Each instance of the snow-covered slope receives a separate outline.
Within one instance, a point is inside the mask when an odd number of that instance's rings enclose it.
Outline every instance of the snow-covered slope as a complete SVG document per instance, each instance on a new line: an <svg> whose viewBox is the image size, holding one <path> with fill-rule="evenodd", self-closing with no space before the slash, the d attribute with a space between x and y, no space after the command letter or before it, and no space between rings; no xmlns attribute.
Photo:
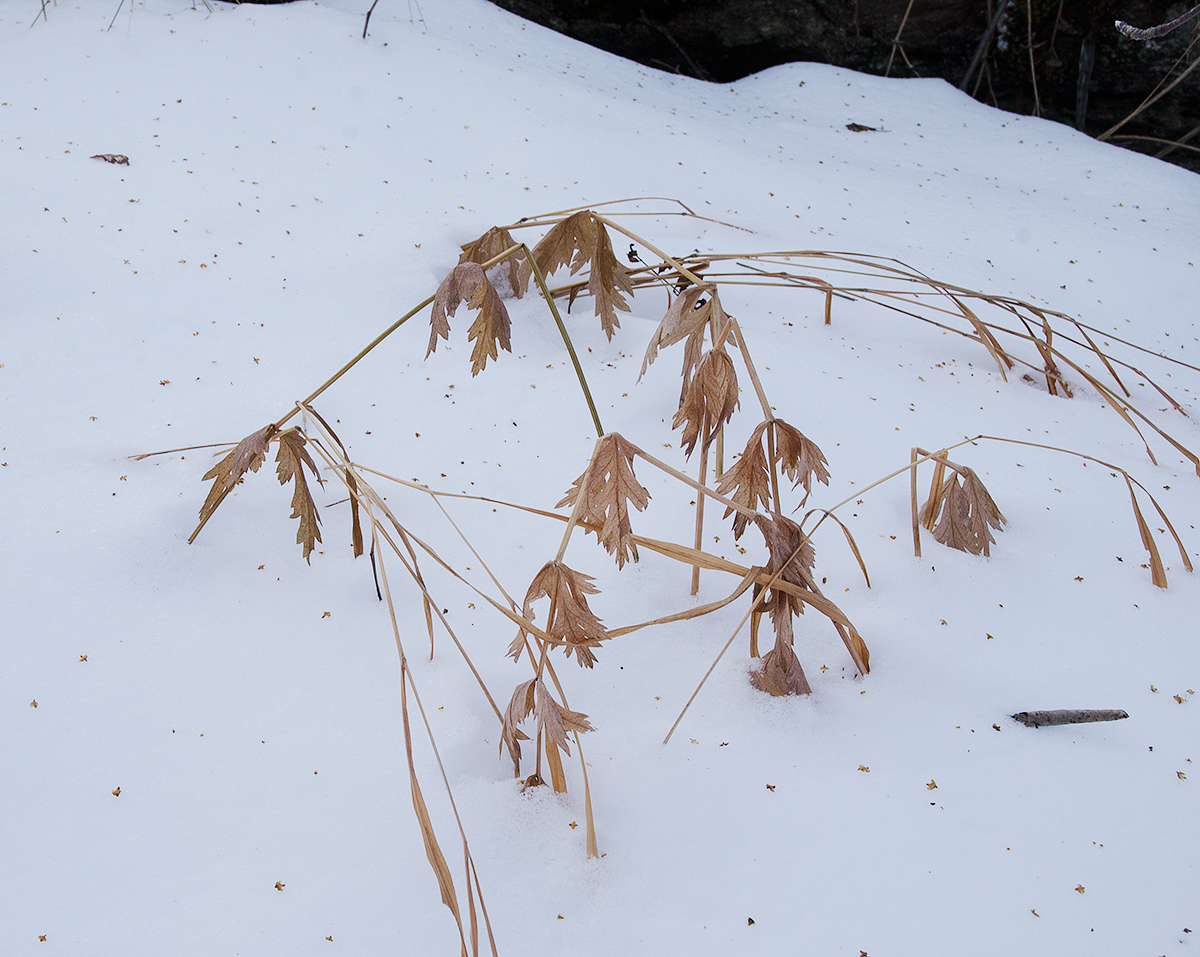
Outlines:
<svg viewBox="0 0 1200 957"><path fill-rule="evenodd" d="M204 449L132 462L130 454L237 439L285 412L398 316L432 293L468 239L522 216L628 197L673 197L715 222L668 215L626 221L657 246L677 253L836 248L896 257L943 281L1045 305L1196 366L1200 178L1039 120L993 112L938 81L884 79L796 63L724 87L658 74L525 23L480 0L425 0L420 9L382 0L363 41L361 2L194 7L177 0L115 4L48 5L11 0L0 9L0 532L0 808L0 949L6 954L435 954L458 948L412 814L402 738L396 648L366 560L350 558L346 504L324 508L324 550L305 565L271 464L248 480L188 546L212 460ZM602 859L586 860L578 766L567 797L518 789L487 703L444 635L430 662L419 598L397 585L402 636L463 818L501 954L1185 954L1199 921L1197 584L1161 535L1171 588L1153 587L1124 482L1094 463L993 442L955 452L985 480L1009 522L988 560L926 544L913 559L905 479L877 488L846 516L872 576L868 591L836 530L817 537L818 571L872 648L872 674L859 680L835 634L813 613L800 622L797 649L815 693L774 700L750 688L745 640L735 642L667 747L661 739L743 612L741 608L608 641L593 671L558 665L571 701L599 729L584 739ZM1005 383L981 348L895 314L839 302L830 328L811 292L729 288L721 296L745 328L773 404L826 451L833 479L812 500L826 507L927 450L982 432L1073 448L1125 467L1157 496L1190 550L1199 546L1200 478L1167 443L1151 440L1159 462L1079 378L1073 401L1013 376ZM549 315L530 297L513 304L513 351L472 379L461 312L450 341L425 361L426 315L398 331L319 401L357 461L399 476L551 509L587 462L595 435ZM634 383L666 297L644 290L609 344L584 302L569 321L606 425L680 465L673 354ZM598 580L592 607L612 627L690 608L687 568L650 556L620 572L590 538L572 541L568 560ZM461 501L446 506L514 596L558 547L560 525ZM498 700L529 675L504 657L513 628L448 579L430 574L431 587ZM426 497L396 489L388 501L460 570L476 563ZM690 495L639 471L654 499L636 530L688 541ZM418 727L417 767L461 896L460 851L435 764ZM1120 723L1028 730L1006 716L1019 710L1072 707L1125 708ZM1195 413L1196 369L1122 351ZM1200 447L1197 427L1151 393L1134 401L1189 448ZM737 557L717 511L709 513L711 546ZM706 573L699 600L718 600L737 583ZM749 410L734 421L735 449L754 424ZM100 152L128 155L128 167L90 159Z"/></svg>

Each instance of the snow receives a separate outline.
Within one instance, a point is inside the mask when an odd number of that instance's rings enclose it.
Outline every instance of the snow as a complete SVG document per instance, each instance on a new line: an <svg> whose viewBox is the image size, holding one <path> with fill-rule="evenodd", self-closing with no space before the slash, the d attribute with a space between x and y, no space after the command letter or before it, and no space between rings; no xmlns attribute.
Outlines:
<svg viewBox="0 0 1200 957"><path fill-rule="evenodd" d="M238 439L285 412L436 286L468 239L521 216L636 196L674 197L715 222L662 214L622 222L671 252L843 249L895 257L942 281L1048 305L1159 353L1196 365L1200 182L1194 174L1093 141L1059 125L989 110L939 81L882 79L815 64L790 64L723 87L657 73L550 33L478 0L428 0L419 8L383 1L363 41L361 2L235 7L160 0L106 5L22 2L0 8L0 176L3 186L0 483L3 504L0 815L0 949L6 954L453 954L458 934L426 860L408 792L395 644L366 559L351 559L346 504L322 507L324 543L306 566L271 462L239 488L189 547L211 457L202 449L133 462L131 454ZM815 694L774 700L749 687L746 637L736 639L666 747L660 742L745 607L608 641L591 672L555 657L571 704L598 728L584 738L601 859L586 859L578 760L566 761L569 795L519 790L486 701L443 631L430 661L419 597L389 562L406 652L458 804L501 954L961 953L1186 954L1199 921L1197 591L1167 536L1158 536L1171 587L1154 588L1123 483L1097 464L1030 448L982 442L953 454L979 473L1010 522L987 560L947 550L927 536L913 559L904 477L875 489L846 515L872 577L868 591L836 528L817 534L817 570L872 649L871 675L859 679L835 633L812 611L797 623L797 650ZM1200 480L1175 449L1151 437L1159 464L1077 375L1074 400L997 372L979 346L863 304L836 303L831 328L812 293L730 287L721 298L743 324L772 404L825 450L833 478L809 503L827 507L908 461L910 446L938 449L980 432L1064 446L1122 466L1154 493L1193 552ZM514 350L471 379L463 310L433 357L423 311L316 402L359 463L434 485L551 509L588 461L595 433L550 317L533 297L511 302ZM679 394L671 350L637 383L642 353L666 303L661 290L642 291L610 344L584 299L568 319L606 426L683 468L670 421ZM619 572L593 539L573 539L566 560L598 581L591 607L613 628L723 598L737 581L709 572L693 600L686 567L649 555ZM559 547L560 523L451 499L446 507L515 597ZM500 704L529 672L504 657L513 627L424 560L429 585ZM481 588L497 593L427 496L379 483L403 521ZM690 493L641 464L652 505L632 518L638 533L690 543ZM411 702L418 773L462 900L461 847L434 760ZM1032 729L1006 717L1019 710L1124 707L1122 722ZM1197 370L1121 350L1195 413ZM1190 448L1200 448L1197 426L1138 394L1139 408ZM736 451L758 420L745 382L728 447ZM705 542L736 560L728 527L710 510ZM89 158L108 151L129 156L127 168ZM765 562L749 531L742 562ZM316 494L322 506L344 497L333 482ZM670 201L617 207L666 214Z"/></svg>

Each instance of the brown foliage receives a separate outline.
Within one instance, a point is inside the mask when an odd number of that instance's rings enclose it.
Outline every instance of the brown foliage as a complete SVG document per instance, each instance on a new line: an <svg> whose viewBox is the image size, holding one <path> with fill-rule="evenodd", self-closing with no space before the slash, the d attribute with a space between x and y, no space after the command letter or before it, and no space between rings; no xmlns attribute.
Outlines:
<svg viewBox="0 0 1200 957"><path fill-rule="evenodd" d="M465 300L469 309L478 310L478 315L468 330L468 340L476 341L472 353L472 377L485 367L488 358L497 359L497 345L510 353L510 319L500 296L485 275L481 266L473 262L466 262L454 267L438 288L431 314L431 332L426 357L435 351L438 337L448 339L450 329L447 315L454 316L458 305Z"/></svg>
<svg viewBox="0 0 1200 957"><path fill-rule="evenodd" d="M705 331L711 320L719 327L723 327L727 319L720 302L716 287L712 282L688 287L674 298L646 350L639 378L655 360L659 349L686 340L683 359L681 401L686 392L694 371L701 358Z"/></svg>
<svg viewBox="0 0 1200 957"><path fill-rule="evenodd" d="M578 477L569 492L555 507L574 506L582 487L585 495L578 514L581 520L598 528L597 535L600 542L610 554L614 554L619 568L631 557L637 562L638 555L631 531L628 508L631 502L639 512L649 504L650 494L637 480L632 468L635 448L617 433L609 433L601 438L588 471Z"/></svg>
<svg viewBox="0 0 1200 957"><path fill-rule="evenodd" d="M492 227L480 237L461 246L460 264L471 262L479 264L485 263L507 251L518 244L506 228L500 227ZM518 251L493 268L507 279L511 290L510 294L518 298L522 297L527 288L529 273L520 269L525 253Z"/></svg>
<svg viewBox="0 0 1200 957"><path fill-rule="evenodd" d="M305 438L298 429L293 428L279 434L276 460L278 480L282 486L293 480L292 517L300 519L296 541L303 546L303 557L308 562L316 541L320 543L319 518L303 472L303 466L307 465L320 483L321 478L314 462L305 447Z"/></svg>
<svg viewBox="0 0 1200 957"><path fill-rule="evenodd" d="M615 310L630 311L621 292L632 294L633 287L626 269L614 254L606 228L591 211L585 210L576 213L556 224L533 249L533 257L542 273L547 275L569 263L571 276L590 265L587 289L595 301L595 314L601 318L602 329L610 340L620 324L615 314ZM528 281L530 267L524 263L522 269L523 283Z"/></svg>
<svg viewBox="0 0 1200 957"><path fill-rule="evenodd" d="M597 660L590 649L609 637L607 632L588 606L585 595L599 593L590 576L575 571L559 561L553 561L546 564L535 576L525 596L523 614L526 619L533 621L532 603L547 595L551 602L551 619L545 630L553 639L564 644L567 655L575 654L580 665L591 668Z"/></svg>
<svg viewBox="0 0 1200 957"><path fill-rule="evenodd" d="M702 435L702 450L706 450L716 436L723 424L728 422L739 403L737 376L732 361L722 348L708 351L700 360L673 421L673 428L683 427L681 442L689 458Z"/></svg>
<svg viewBox="0 0 1200 957"><path fill-rule="evenodd" d="M762 669L751 674L753 686L774 695L809 694L811 690L799 661L793 650L794 638L792 620L793 613L802 614L804 603L797 595L773 587L765 603L776 633L775 647L764 657ZM808 589L815 555L812 545L798 525L779 515L767 516L760 515L754 520L763 534L770 554L770 561L766 568L767 573L800 588Z"/></svg>
<svg viewBox="0 0 1200 957"><path fill-rule="evenodd" d="M951 469L951 475L935 489L922 508L928 525L937 541L949 547L975 554L990 555L990 545L995 543L990 528L1000 530L1007 521L993 501L983 484L970 468ZM941 515L935 527L931 524L940 509Z"/></svg>
<svg viewBox="0 0 1200 957"><path fill-rule="evenodd" d="M229 491L243 480L246 472L256 472L265 460L270 440L279 431L274 424L269 424L241 440L233 450L204 475L202 480L215 480L200 511L200 526L204 525Z"/></svg>

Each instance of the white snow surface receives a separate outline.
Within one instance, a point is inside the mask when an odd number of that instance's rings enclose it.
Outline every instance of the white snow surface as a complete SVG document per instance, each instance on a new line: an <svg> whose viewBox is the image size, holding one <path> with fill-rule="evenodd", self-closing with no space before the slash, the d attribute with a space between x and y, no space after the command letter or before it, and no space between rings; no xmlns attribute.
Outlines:
<svg viewBox="0 0 1200 957"><path fill-rule="evenodd" d="M473 236L523 216L629 197L674 197L716 222L662 214L622 220L662 250L737 252L813 248L892 255L946 282L1041 303L1185 363L1198 364L1200 178L1093 140L1057 124L991 110L935 79L881 79L823 65L790 64L723 86L662 74L587 47L474 0L380 3L362 39L363 0L259 6L167 0L71 4L10 0L0 7L0 529L0 849L0 951L6 955L453 954L460 942L421 846L404 759L396 646L366 558L352 560L341 486L317 490L325 541L306 566L272 461L238 488L189 547L212 458L206 449L132 461L134 453L236 440L286 412L395 319L432 292ZM1154 588L1124 482L1098 464L1026 447L984 443L954 453L981 476L1010 522L985 560L925 540L914 559L903 475L841 510L872 575L869 590L835 526L817 533L817 571L872 649L871 674L859 678L835 633L814 611L797 621L797 649L815 693L773 700L749 686L747 641L739 635L667 746L662 738L743 613L745 600L711 616L609 640L588 672L556 656L570 703L597 727L584 740L601 859L586 859L578 756L566 762L569 794L522 790L498 752L498 722L451 641L440 629L432 661L418 595L391 561L402 640L468 837L500 954L1176 955L1200 938L1199 590L1169 538L1156 532L1171 586ZM728 287L722 300L743 324L773 405L824 449L833 477L809 503L827 507L907 462L912 445L934 450L981 432L1072 448L1125 467L1157 497L1190 550L1199 548L1200 480L1179 453L1150 432L1156 467L1135 435L1076 374L1074 400L998 371L979 346L895 314L838 301L830 328L813 292ZM545 304L511 300L513 349L472 379L464 309L429 359L424 310L316 401L359 463L436 486L552 509L589 459L595 432ZM673 417L678 353L668 351L638 384L642 353L667 300L656 288L639 292L610 344L584 298L567 317L606 426L685 468ZM620 572L592 538L574 538L566 561L597 578L592 608L613 628L723 598L737 581L709 572L692 599L686 567L649 554ZM561 539L561 523L452 499L445 507L517 600ZM530 669L503 656L514 628L425 559L427 582L501 707ZM1111 344L1181 400L1189 418L1137 385L1139 409L1195 450L1197 370ZM398 515L482 590L497 591L427 496L380 481ZM418 773L464 908L461 844L420 717L410 701ZM653 499L634 531L690 543L691 494L639 465ZM1007 717L1023 709L1125 708L1126 721L1031 730ZM707 513L706 547L746 563L767 561L753 528L739 544L715 507ZM746 383L729 450L758 423ZM612 209L664 213L679 207L648 199ZM89 157L127 154L127 168Z"/></svg>

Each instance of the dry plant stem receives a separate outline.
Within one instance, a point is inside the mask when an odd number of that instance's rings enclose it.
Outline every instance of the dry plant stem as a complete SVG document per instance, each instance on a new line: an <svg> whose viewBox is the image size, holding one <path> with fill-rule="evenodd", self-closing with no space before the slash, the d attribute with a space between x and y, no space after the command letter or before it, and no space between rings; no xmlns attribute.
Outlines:
<svg viewBox="0 0 1200 957"><path fill-rule="evenodd" d="M921 554L920 536L919 532L920 524L918 513L917 496L917 477L918 451L914 447L910 453L910 492L913 541L915 557L920 558Z"/></svg>
<svg viewBox="0 0 1200 957"><path fill-rule="evenodd" d="M1041 107L1037 81L1033 48L1033 35L1032 0L1026 0L1027 12L1027 45L1031 75L1031 79L1034 96L1034 116L1041 117Z"/></svg>
<svg viewBox="0 0 1200 957"><path fill-rule="evenodd" d="M1125 140L1151 142L1170 147L1155 156L1165 155L1175 149L1181 149L1193 152L1200 153L1200 148L1188 145L1180 141L1174 141L1158 137L1135 135L1117 134L1109 138L1113 140Z"/></svg>
<svg viewBox="0 0 1200 957"><path fill-rule="evenodd" d="M913 6L914 0L909 0L905 12L892 43L891 51L885 72L885 77L890 76L890 72L896 51L900 46L900 38L904 29Z"/></svg>
<svg viewBox="0 0 1200 957"><path fill-rule="evenodd" d="M433 610L460 652L496 715L502 722L502 716L490 693L462 644L437 604L433 599L414 567L409 565L385 529L371 532L374 540L381 534L393 550L417 585L424 599ZM351 493L358 497L360 505L369 511L372 503L384 513L399 531L402 527L379 495L355 469L355 476L360 488ZM342 469L335 466L332 456L323 443L313 442L321 456L349 489ZM412 536L437 562L450 569L443 561L416 536ZM353 465L343 458L344 468L353 469Z"/></svg>
<svg viewBox="0 0 1200 957"><path fill-rule="evenodd" d="M694 548L700 551L703 543L703 524L705 496L698 495L696 501L696 507L694 529ZM706 482L708 448L702 444L701 455L698 472L698 484L703 487ZM698 595L700 580L700 569L699 565L693 565L691 583L691 596Z"/></svg>
<svg viewBox="0 0 1200 957"><path fill-rule="evenodd" d="M443 902L454 916L459 932L463 956L468 953L456 894L448 866L438 844L416 775L407 706L406 681L413 688L414 698L420 700L408 669L381 550L377 547L380 528L369 503L364 503L372 528L372 553L377 555L395 641L399 656L402 712L402 718L412 801L422 833L428 860L437 878ZM430 731L430 741L436 755L437 750ZM443 770L443 778L448 794L450 789Z"/></svg>
<svg viewBox="0 0 1200 957"><path fill-rule="evenodd" d="M736 503L670 466L633 444L629 443L640 457L650 464L656 467L701 493L730 508L752 519L759 513Z"/></svg>
<svg viewBox="0 0 1200 957"><path fill-rule="evenodd" d="M1177 77L1164 88L1159 89L1177 66L1182 63L1200 38L1200 34L1196 35L1154 90L1144 99L1142 103L1127 116L1109 129L1097 136L1097 140L1104 141L1108 140L1120 129L1162 98L1186 78L1200 63L1200 58L1194 61Z"/></svg>
<svg viewBox="0 0 1200 957"><path fill-rule="evenodd" d="M436 295L431 295L406 313L383 331L329 379L306 398L301 401L276 423L276 427L281 428L303 405L308 405L352 368L377 346L413 316L434 302ZM522 250L522 246L516 245L493 257L480 266L485 271L506 260Z"/></svg>
<svg viewBox="0 0 1200 957"><path fill-rule="evenodd" d="M603 433L594 444L587 468L581 476L580 484L576 499L568 520L555 560L557 563L562 561L572 533L579 519L579 513L585 500L588 484L588 478L600 448ZM550 630L548 624L547 633ZM553 597L551 602L553 606Z"/></svg>
<svg viewBox="0 0 1200 957"><path fill-rule="evenodd" d="M775 417L773 410L768 401L759 376L753 362L748 345L747 345L739 324L736 320L731 320L732 328L738 348L739 353L747 370L749 376L753 384L765 418L772 421Z"/></svg>
<svg viewBox="0 0 1200 957"><path fill-rule="evenodd" d="M800 552L807 539L805 537L779 569L756 595L749 607L693 692L663 740L663 744L666 745L686 713L715 668L755 610L762 604L769 588L775 585L784 571Z"/></svg>
<svg viewBox="0 0 1200 957"><path fill-rule="evenodd" d="M143 453L129 456L127 457L135 461L140 461L146 458L183 451L213 448L227 450L232 448L238 444L235 442L225 442L200 445Z"/></svg>
<svg viewBox="0 0 1200 957"><path fill-rule="evenodd" d="M523 252L541 291L552 313L572 362L592 416L598 437L603 436L604 431L587 382L572 342L540 268L527 244L521 244L520 248Z"/></svg>
<svg viewBox="0 0 1200 957"><path fill-rule="evenodd" d="M609 638L619 637L630 634L647 627L687 620L715 612L736 600L752 585L763 570L760 566L753 566L732 593L724 599L691 608L683 611L636 624L608 630Z"/></svg>

